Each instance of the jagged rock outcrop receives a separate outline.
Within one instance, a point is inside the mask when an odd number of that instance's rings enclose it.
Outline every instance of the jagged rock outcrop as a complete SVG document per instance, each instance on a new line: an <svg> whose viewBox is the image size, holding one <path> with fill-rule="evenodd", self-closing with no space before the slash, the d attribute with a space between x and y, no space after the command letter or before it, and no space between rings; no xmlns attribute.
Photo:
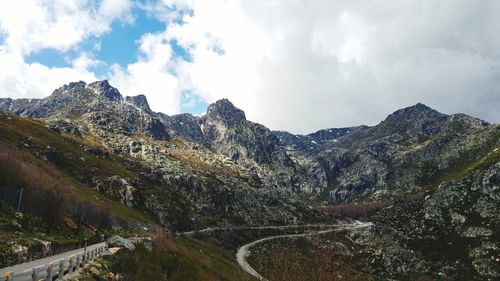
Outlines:
<svg viewBox="0 0 500 281"><path fill-rule="evenodd" d="M202 145L206 144L207 142L203 133L200 126L200 118L187 113L183 114L168 116L162 113L157 113L157 115L160 119L166 126L168 128L173 131L173 133L187 140L192 141L198 143Z"/></svg>
<svg viewBox="0 0 500 281"><path fill-rule="evenodd" d="M310 160L301 162L316 166L320 164L324 170L315 169L315 177L320 178L327 175L330 199L335 202L351 201L371 194L375 197L385 197L409 192L438 179L439 175L446 174L460 164L465 156L476 159L484 155L483 151L488 150L497 137L495 133L497 126L462 114L449 115L443 114L421 103L396 111L379 124L372 127L365 126L337 129L328 129L304 136L295 136L286 132L273 132L287 149L287 153L295 160L305 158ZM349 158L339 158L338 152L343 150L354 156Z"/></svg>
<svg viewBox="0 0 500 281"><path fill-rule="evenodd" d="M146 96L142 95L138 95L136 96L127 96L125 99L125 101L133 105L149 114L151 114L153 113L149 106Z"/></svg>
<svg viewBox="0 0 500 281"><path fill-rule="evenodd" d="M83 81L70 83L57 89L49 96L43 99L29 102L22 100L16 105L14 101L4 101L0 107L20 115L32 118L47 118L53 120L72 120L77 120L81 128L88 128L94 133L105 137L109 132L131 135L137 135L144 134L154 139L163 140L171 139L163 123L157 118L148 112L149 107L144 96L132 98L135 103L129 102L125 103L123 98L117 89L111 86L106 80L87 84Z"/></svg>
<svg viewBox="0 0 500 281"><path fill-rule="evenodd" d="M202 130L206 138L216 150L232 159L234 161L245 164L252 160L259 164L293 165L279 143L279 140L272 134L270 130L263 126L246 120L244 112L236 107L227 99L222 99L209 106L206 114L201 119Z"/></svg>

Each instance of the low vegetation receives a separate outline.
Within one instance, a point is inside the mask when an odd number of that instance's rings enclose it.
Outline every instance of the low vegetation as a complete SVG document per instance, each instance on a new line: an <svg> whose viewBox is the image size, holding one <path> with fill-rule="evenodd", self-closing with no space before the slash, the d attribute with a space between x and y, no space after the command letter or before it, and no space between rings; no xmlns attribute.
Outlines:
<svg viewBox="0 0 500 281"><path fill-rule="evenodd" d="M49 165L37 165L30 155L25 155L18 150L0 144L0 185L1 197L4 201L12 203L13 207L18 203L21 211L35 215L41 218L45 223L45 230L49 233L61 222L65 214L70 214L71 206L75 204L77 197L73 187L67 184L60 173ZM21 201L14 200L21 196L21 189L22 193Z"/></svg>
<svg viewBox="0 0 500 281"><path fill-rule="evenodd" d="M130 252L121 252L111 267L112 272L118 273L124 277L123 281L158 280L179 281L202 280L206 281L225 280L229 281L238 280L245 281L254 279L239 268L239 267L234 261L234 256L231 252L224 250L209 243L190 238L182 237L172 237L169 233L164 231L159 228L153 228L151 232L152 242L152 249L148 249L142 246L137 247L136 251Z"/></svg>
<svg viewBox="0 0 500 281"><path fill-rule="evenodd" d="M317 281L358 280L376 280L369 274L364 272L365 270L358 259L355 259L346 243L348 243L341 234L332 233L321 237L291 238L269 240L255 246L251 249L251 253L248 261L254 269L255 269L266 278L272 281L286 281L313 280Z"/></svg>
<svg viewBox="0 0 500 281"><path fill-rule="evenodd" d="M413 194L408 194L401 197L397 199L387 199L379 201L373 202L357 202L340 204L325 206L319 209L324 213L335 216L353 218L355 219L368 218L372 216L382 209L392 206L396 204L402 204L421 200L425 197L423 193L417 193Z"/></svg>

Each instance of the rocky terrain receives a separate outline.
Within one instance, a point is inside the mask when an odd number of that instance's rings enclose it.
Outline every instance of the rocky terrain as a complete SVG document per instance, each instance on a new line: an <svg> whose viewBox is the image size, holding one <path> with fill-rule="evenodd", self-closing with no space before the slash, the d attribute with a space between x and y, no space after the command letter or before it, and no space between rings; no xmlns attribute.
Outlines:
<svg viewBox="0 0 500 281"><path fill-rule="evenodd" d="M185 114L173 116L152 112L144 96L123 98L117 90L109 85L106 80L89 84L78 82L62 86L46 99L25 101L0 100L0 109L31 118L43 119L48 128L61 135L70 135L82 143L80 148L98 158L113 159L124 165L135 176L109 175L80 175L79 180L97 190L106 194L130 207L145 208L166 225L176 230L195 229L211 225L242 224L252 225L273 224L287 224L315 220L325 220L324 216L301 201L293 191L312 187L307 178L296 177L298 167L291 161L278 139L264 126L247 121L243 112L235 107L227 100L221 100L210 106L206 115L200 118ZM52 158L67 157L55 147L45 147L32 152L56 164L62 160Z"/></svg>
<svg viewBox="0 0 500 281"><path fill-rule="evenodd" d="M419 104L395 111L378 125L327 129L306 135L296 135L282 131L272 131L262 125L247 120L244 112L224 98L208 106L207 113L199 117L188 114L168 115L151 110L145 96L124 97L105 80L92 83L77 82L62 86L45 99L0 99L0 126L13 129L3 131L2 142L28 152L73 176L78 182L112 198L125 206L152 214L160 223L174 230L190 230L213 226L242 225L278 225L332 221L331 217L321 213L317 207L332 204L386 200L421 194L423 199L386 208L372 218L377 226L370 230L361 231L351 238L372 258L371 265L382 270L374 273L393 278L405 278L408 272L428 273L438 278L456 278L461 275L478 279L499 277L500 185L500 126L462 114L445 115L425 105ZM15 131L31 118L36 120L37 129L64 143L36 143L36 136ZM109 171L97 168L92 161L110 163L118 168Z"/></svg>

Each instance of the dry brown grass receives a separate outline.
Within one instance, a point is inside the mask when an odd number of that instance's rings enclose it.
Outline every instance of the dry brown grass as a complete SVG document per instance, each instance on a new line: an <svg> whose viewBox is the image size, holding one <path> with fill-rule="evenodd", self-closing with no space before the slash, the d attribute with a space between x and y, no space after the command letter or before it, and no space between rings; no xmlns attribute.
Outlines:
<svg viewBox="0 0 500 281"><path fill-rule="evenodd" d="M149 230L153 249L158 250L164 250L168 251L175 252L178 250L176 245L172 238L171 234L168 230L163 228L159 226L151 226Z"/></svg>
<svg viewBox="0 0 500 281"><path fill-rule="evenodd" d="M23 195L21 203L21 210L27 212L31 213L41 218L46 222L47 232L50 232L57 223L61 222L63 218L74 203L77 197L73 187L68 185L63 179L63 176L54 168L50 165L41 165L37 159L16 149L0 145L0 186L4 191L13 190L19 190L23 187Z"/></svg>
<svg viewBox="0 0 500 281"><path fill-rule="evenodd" d="M18 191L22 188L23 192L20 211L32 214L42 219L46 225L46 230L49 234L59 223L65 224L64 219L70 216L74 218L78 223L86 223L100 227L108 227L114 222L110 212L106 209L95 205L91 203L81 201L78 196L75 189L63 174L50 164L39 159L28 153L0 144L0 199L7 199L2 196L15 194L17 204ZM9 202L15 207L14 202L9 198Z"/></svg>
<svg viewBox="0 0 500 281"><path fill-rule="evenodd" d="M337 280L349 281L374 280L370 276L364 273L354 270L354 262L352 256L340 254L335 248L325 246L321 243L313 243L312 256L307 258L303 256L291 256L289 252L285 250L279 251L273 254L271 260L271 271L267 277L271 280L276 281L301 281L305 280L318 281L339 281Z"/></svg>
<svg viewBox="0 0 500 281"><path fill-rule="evenodd" d="M424 195L423 193L415 193L413 194L408 194L404 195L397 199L388 199L375 202L356 203L349 203L333 205L326 206L319 208L323 213L333 215L352 218L368 218L376 213L382 209L396 204L406 203L415 201L423 199Z"/></svg>

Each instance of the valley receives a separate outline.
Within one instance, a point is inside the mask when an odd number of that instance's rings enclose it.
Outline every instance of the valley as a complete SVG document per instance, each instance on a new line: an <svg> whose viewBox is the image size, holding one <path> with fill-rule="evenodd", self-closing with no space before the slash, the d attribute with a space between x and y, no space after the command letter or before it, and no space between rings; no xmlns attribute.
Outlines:
<svg viewBox="0 0 500 281"><path fill-rule="evenodd" d="M105 80L91 83L75 82L62 86L44 99L0 99L0 237L7 242L1 245L0 268L79 246L84 242L103 236L152 236L151 229L162 228L158 250L139 249L134 252L123 252L106 265L131 280L141 272L151 270L155 279L162 276L161 269L172 265L168 272L177 272L173 280L250 280L258 274L269 280L305 280L447 280L496 280L500 274L500 126L461 113L447 115L420 103L394 112L377 125L326 129L306 135L297 135L283 131L273 131L260 124L247 120L245 113L225 98L209 105L205 115L180 114L171 116L150 110L146 96L125 97ZM363 221L362 226L340 231L335 226L352 226L355 219ZM278 273L293 269L297 270L295 276L284 277ZM318 271L306 271L304 265L324 267ZM137 262L136 268L126 268L126 263ZM139 255L150 260L141 265ZM330 273L319 278L319 271Z"/></svg>

